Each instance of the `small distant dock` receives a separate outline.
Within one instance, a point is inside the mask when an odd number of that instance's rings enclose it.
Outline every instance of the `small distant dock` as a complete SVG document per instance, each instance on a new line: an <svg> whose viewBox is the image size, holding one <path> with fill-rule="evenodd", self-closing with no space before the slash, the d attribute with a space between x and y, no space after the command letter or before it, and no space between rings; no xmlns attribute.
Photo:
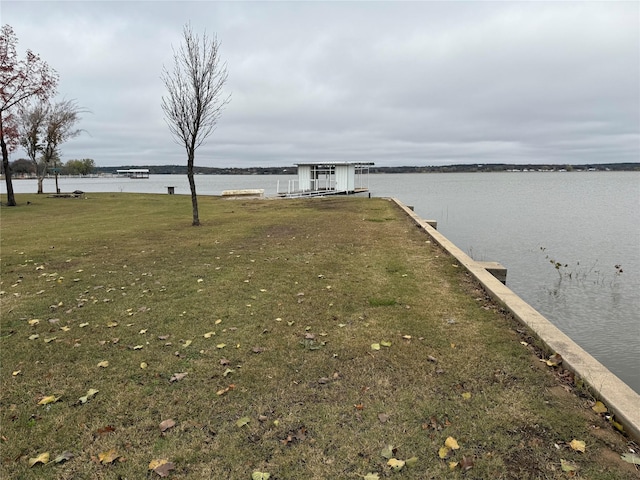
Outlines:
<svg viewBox="0 0 640 480"><path fill-rule="evenodd" d="M286 189L281 190L280 182L278 180L277 196L290 198L321 196L342 194L344 195L361 193L369 191L369 170L374 162L320 162L318 163L302 163L296 164L299 178L287 181Z"/></svg>
<svg viewBox="0 0 640 480"><path fill-rule="evenodd" d="M125 177L135 179L149 179L149 169L118 169L116 172L118 177Z"/></svg>

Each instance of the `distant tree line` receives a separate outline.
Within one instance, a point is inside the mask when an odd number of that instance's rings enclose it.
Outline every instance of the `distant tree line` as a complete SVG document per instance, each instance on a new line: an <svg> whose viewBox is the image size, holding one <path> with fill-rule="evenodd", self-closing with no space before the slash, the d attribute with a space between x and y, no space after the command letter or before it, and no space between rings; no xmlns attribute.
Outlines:
<svg viewBox="0 0 640 480"><path fill-rule="evenodd" d="M573 165L541 164L471 164L436 166L426 166L370 167L370 173L445 173L468 172L496 172L517 170L522 171L583 171L587 170L606 171L640 171L640 163L610 163L608 164L595 164ZM297 174L297 167L259 167L237 168L222 168L193 166L194 174L207 175L274 175ZM96 173L114 174L117 169L148 168L151 174L172 174L181 175L186 173L187 169L186 165L173 165L151 166L130 165L114 167L95 167Z"/></svg>
<svg viewBox="0 0 640 480"><path fill-rule="evenodd" d="M88 159L73 159L66 162L59 162L56 166L56 172L61 175L88 175L96 172L95 160L86 158ZM29 176L37 176L39 170L51 174L55 172L50 168L47 169L46 165L41 165L37 166L32 160L21 158L11 163L11 168L13 175L20 177Z"/></svg>

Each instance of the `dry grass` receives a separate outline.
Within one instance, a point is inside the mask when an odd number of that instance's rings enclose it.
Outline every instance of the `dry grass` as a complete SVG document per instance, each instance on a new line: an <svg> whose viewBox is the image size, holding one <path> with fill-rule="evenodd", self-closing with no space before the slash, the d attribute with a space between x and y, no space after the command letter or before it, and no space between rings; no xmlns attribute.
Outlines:
<svg viewBox="0 0 640 480"><path fill-rule="evenodd" d="M1 432L1 478L160 478L147 467L153 459L167 459L175 465L170 477L250 479L253 471L269 472L272 479L359 479L371 472L382 478L454 478L537 479L568 478L561 468L562 458L576 467L577 477L597 479L639 478L635 469L618 458L627 451L627 439L615 433L604 419L591 411L589 398L571 393L521 342L520 328L496 309L457 266L387 200L342 197L287 201L231 201L204 196L200 200L201 227L191 228L189 197L91 193L88 199L55 199L23 195L19 201L32 204L2 209ZM397 447L397 459L419 458L415 465L394 473L381 453L386 445ZM29 466L28 460L46 451L55 457L67 450L75 455L65 463ZM437 456L447 437L454 437L460 445L445 461ZM586 441L586 453L574 452L567 444L574 438ZM474 463L468 471L448 465L464 458ZM118 458L101 464L100 455L113 449ZM77 400L93 388L100 391L83 405ZM176 425L162 433L158 424L172 418ZM37 403L50 394L60 399L45 406ZM187 373L180 381L170 381L175 373Z"/></svg>

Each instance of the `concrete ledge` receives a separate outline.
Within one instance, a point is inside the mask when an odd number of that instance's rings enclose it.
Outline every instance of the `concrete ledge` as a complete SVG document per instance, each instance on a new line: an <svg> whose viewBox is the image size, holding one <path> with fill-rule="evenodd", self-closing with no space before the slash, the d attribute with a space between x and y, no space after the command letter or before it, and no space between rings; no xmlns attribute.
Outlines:
<svg viewBox="0 0 640 480"><path fill-rule="evenodd" d="M226 190L222 192L222 196L227 197L260 197L260 198L264 196L264 189L237 189L235 190Z"/></svg>
<svg viewBox="0 0 640 480"><path fill-rule="evenodd" d="M499 304L530 329L552 351L561 355L563 360L562 365L579 377L589 386L593 394L606 405L609 411L615 415L617 421L622 424L626 432L636 440L640 440L640 395L633 390L538 312L525 302L484 268L480 262L476 262L397 199L391 199L421 228L437 243L450 254L473 275L487 293Z"/></svg>

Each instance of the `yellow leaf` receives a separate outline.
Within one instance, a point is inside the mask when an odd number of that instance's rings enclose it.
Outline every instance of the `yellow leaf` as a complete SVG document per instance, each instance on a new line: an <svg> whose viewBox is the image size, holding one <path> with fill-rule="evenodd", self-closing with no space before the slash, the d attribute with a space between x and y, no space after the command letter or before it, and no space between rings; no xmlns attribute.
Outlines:
<svg viewBox="0 0 640 480"><path fill-rule="evenodd" d="M39 338L39 335L38 334L34 334L30 336L29 335L29 340L35 340Z"/></svg>
<svg viewBox="0 0 640 480"><path fill-rule="evenodd" d="M445 446L453 450L456 450L460 448L456 440L452 437L448 437L445 442Z"/></svg>
<svg viewBox="0 0 640 480"><path fill-rule="evenodd" d="M145 362L141 362L140 367L142 369L146 369L148 366L149 365Z"/></svg>
<svg viewBox="0 0 640 480"><path fill-rule="evenodd" d="M597 401L595 405L592 408L593 411L597 413L605 413L608 411L606 406L600 401Z"/></svg>
<svg viewBox="0 0 640 480"><path fill-rule="evenodd" d="M109 366L109 361L102 361L98 363L97 366L101 368L105 368Z"/></svg>
<svg viewBox="0 0 640 480"><path fill-rule="evenodd" d="M148 329L141 329L139 332L139 334L146 334L147 330Z"/></svg>
<svg viewBox="0 0 640 480"><path fill-rule="evenodd" d="M206 338L210 338L215 335L215 332L213 331L209 331L211 332L208 332L203 335L205 339Z"/></svg>
<svg viewBox="0 0 640 480"><path fill-rule="evenodd" d="M12 376L14 376L14 377L19 375L21 374L21 370L17 370L12 372Z"/></svg>
<svg viewBox="0 0 640 480"><path fill-rule="evenodd" d="M112 321L114 322L111 322L106 325L108 328L112 328L118 326L118 322Z"/></svg>
<svg viewBox="0 0 640 480"><path fill-rule="evenodd" d="M137 345L133 347L133 350L139 350L143 349L143 345Z"/></svg>
<svg viewBox="0 0 640 480"><path fill-rule="evenodd" d="M396 459L397 458L392 458L388 460L387 465L389 465L393 470L398 471L402 469L405 465L405 461Z"/></svg>
<svg viewBox="0 0 640 480"><path fill-rule="evenodd" d="M459 462L457 462L451 461L450 463L449 461L449 466L450 470L453 470L458 466Z"/></svg>
<svg viewBox="0 0 640 480"><path fill-rule="evenodd" d="M39 401L38 404L39 405L44 405L56 402L59 398L52 395L50 396L46 396Z"/></svg>
<svg viewBox="0 0 640 480"><path fill-rule="evenodd" d="M103 452L98 455L99 460L102 464L106 464L111 463L119 457L119 455L117 454L115 449L110 449L109 451Z"/></svg>
<svg viewBox="0 0 640 480"><path fill-rule="evenodd" d="M34 326L40 323L40 320L38 319L32 319L28 321L29 325Z"/></svg>
<svg viewBox="0 0 640 480"><path fill-rule="evenodd" d="M439 448L438 454L439 458L444 459L447 457L450 451L450 449L445 446Z"/></svg>
<svg viewBox="0 0 640 480"><path fill-rule="evenodd" d="M164 465L164 464L168 463L168 460L164 459L153 459L149 464L148 470L153 470L160 466Z"/></svg>
<svg viewBox="0 0 640 480"><path fill-rule="evenodd" d="M70 327L66 326L62 326L64 327L61 327L61 330L66 332L70 330Z"/></svg>
<svg viewBox="0 0 640 480"><path fill-rule="evenodd" d="M80 326L78 327L83 328L89 325L88 321L87 323L82 323L78 325Z"/></svg>
<svg viewBox="0 0 640 480"><path fill-rule="evenodd" d="M586 449L586 445L584 441L576 440L578 439L573 439L570 444L571 448L576 451L578 451L584 453Z"/></svg>
<svg viewBox="0 0 640 480"><path fill-rule="evenodd" d="M469 392L465 392L460 395L466 400L469 400L472 396L473 395Z"/></svg>
<svg viewBox="0 0 640 480"><path fill-rule="evenodd" d="M217 319L215 322L216 325L220 324L222 321L221 319Z"/></svg>
<svg viewBox="0 0 640 480"><path fill-rule="evenodd" d="M46 343L50 343L58 338L56 337L53 337L49 338L45 338L44 341Z"/></svg>
<svg viewBox="0 0 640 480"><path fill-rule="evenodd" d="M372 344L371 345L371 349L376 351L380 350L381 347L379 343L374 343Z"/></svg>
<svg viewBox="0 0 640 480"><path fill-rule="evenodd" d="M221 343L215 346L217 347L215 348L222 349L227 346L225 345L227 344Z"/></svg>
<svg viewBox="0 0 640 480"><path fill-rule="evenodd" d="M50 456L49 452L46 452L41 454L34 458L30 458L29 461L29 466L32 467L38 463L47 464L49 461Z"/></svg>

